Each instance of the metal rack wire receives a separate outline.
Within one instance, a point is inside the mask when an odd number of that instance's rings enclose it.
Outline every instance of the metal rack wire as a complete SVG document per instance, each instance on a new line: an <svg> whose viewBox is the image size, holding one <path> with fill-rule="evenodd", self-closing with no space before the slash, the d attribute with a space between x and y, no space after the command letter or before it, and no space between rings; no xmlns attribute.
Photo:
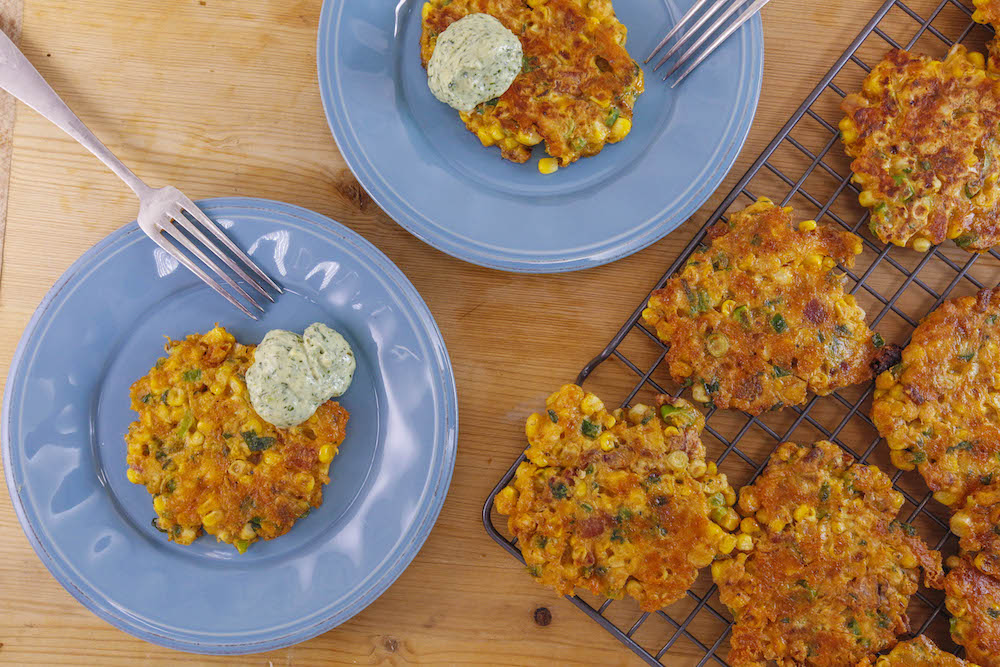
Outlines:
<svg viewBox="0 0 1000 667"><path fill-rule="evenodd" d="M956 42L979 48L993 32L971 21L972 10L957 0L887 0L716 210L653 289L659 289L700 245L708 228L732 210L740 209L763 195L796 208L796 219L812 218L853 231L863 238L865 248L853 270L845 269L849 289L872 317L869 324L888 340L904 345L920 319L947 298L995 285L1000 272L1000 252L972 256L947 242L924 255L880 243L867 229L867 213L857 202L858 191L850 181L849 160L839 147L839 103L849 90L857 90L865 75L889 48L903 48L940 57ZM931 545L947 554L956 549L945 509L935 503L919 475L894 469L870 419L871 385L840 390L824 398L814 397L804 406L756 417L712 408L707 414L703 440L735 487L750 482L762 471L773 448L782 441L832 440L861 460L893 474L894 484L907 501L903 511ZM704 571L685 598L656 613L642 612L634 602L599 599L585 593L567 598L650 665L728 664L725 660L732 620ZM603 351L582 370L577 381L603 397L625 394L622 406L653 392L680 395L684 389L671 383L663 365L667 349L641 321L644 299ZM921 589L912 599L909 613L915 633L929 635L941 648L957 649L950 639L942 594ZM492 509L494 497L513 477L522 455L493 489L482 512L489 536L523 563L518 547Z"/></svg>

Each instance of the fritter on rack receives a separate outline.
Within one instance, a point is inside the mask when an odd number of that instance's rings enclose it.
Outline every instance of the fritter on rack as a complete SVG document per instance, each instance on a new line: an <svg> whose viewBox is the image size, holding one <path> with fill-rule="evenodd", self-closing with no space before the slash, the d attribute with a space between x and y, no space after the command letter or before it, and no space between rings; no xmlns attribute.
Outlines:
<svg viewBox="0 0 1000 667"><path fill-rule="evenodd" d="M956 45L943 62L894 49L866 76L861 93L849 95L841 105L847 117L839 124L847 152L853 159L854 182L861 186L860 203L870 210L870 229L880 240L923 252L949 238L961 248L977 253L1000 243L1000 211L998 207L1000 163L1000 145L997 135L1000 118L1000 81L986 74L983 56Z"/></svg>
<svg viewBox="0 0 1000 667"><path fill-rule="evenodd" d="M714 463L705 463L705 449L699 437L705 420L689 402L660 397L657 409L641 405L608 413L600 399L575 385L566 385L548 398L545 411L531 415L525 424L529 447L512 483L498 494L494 503L498 512L508 516L509 529L517 538L529 572L540 582L568 595L577 587L615 599L627 594L635 598L644 610L657 610L681 598L695 579L700 568L708 566L718 554L733 550L735 539L725 531L736 527L739 518L731 507L737 497L724 476L718 472Z"/></svg>
<svg viewBox="0 0 1000 667"><path fill-rule="evenodd" d="M976 8L972 17L975 21L984 24L990 24L995 30L1000 24L1000 0L973 0L973 3ZM988 43L989 59L989 70L992 72L1000 72L1000 38L995 37Z"/></svg>
<svg viewBox="0 0 1000 667"><path fill-rule="evenodd" d="M625 49L627 30L616 18L611 0L551 0L528 3L518 0L431 0L424 5L421 55L425 67L433 53L438 35L457 20L474 13L490 14L521 39L525 65L506 93L461 116L469 130L476 134L485 146L499 145L504 158L521 164L530 158L532 147L544 141L546 152L565 166L582 157L596 155L606 144L621 141L631 131L634 103L645 87L642 70Z"/></svg>
<svg viewBox="0 0 1000 667"><path fill-rule="evenodd" d="M893 463L904 471L917 468L938 500L947 506L960 506L968 494L1000 477L1000 309L1000 287L970 296L948 300L922 320L902 354L902 362L877 377L871 418L889 446Z"/></svg>
<svg viewBox="0 0 1000 667"><path fill-rule="evenodd" d="M980 488L968 496L964 507L953 514L950 523L951 529L960 539L960 547L963 553L968 555L977 569L996 578L1000 578L1000 477L991 484Z"/></svg>
<svg viewBox="0 0 1000 667"><path fill-rule="evenodd" d="M642 316L669 348L666 359L673 380L692 386L694 400L724 408L738 408L753 414L805 402L808 390L821 395L872 378L874 367L892 365L898 351L866 326L864 310L843 290L843 276L836 271L837 262L849 267L863 248L859 237L807 221L793 226L790 208L779 208L764 198L709 230L710 246L694 253L683 269L653 294Z"/></svg>
<svg viewBox="0 0 1000 667"><path fill-rule="evenodd" d="M255 345L241 345L222 327L166 344L167 357L131 386L131 407L140 415L126 433L128 481L144 485L153 497L154 526L174 541L188 546L204 531L243 552L255 541L273 539L287 533L295 522L322 503L322 486L329 482L329 466L345 436L349 413L333 400L323 404L301 425L286 429L274 427L256 414L248 399L244 375L253 362Z"/></svg>
<svg viewBox="0 0 1000 667"><path fill-rule="evenodd" d="M1000 667L1000 581L976 569L967 555L961 559L954 557L949 560L950 569L945 580L946 606L952 616L951 633L955 642L965 647L968 658L984 667Z"/></svg>
<svg viewBox="0 0 1000 667"><path fill-rule="evenodd" d="M737 666L770 664L770 660L782 665L852 665L896 644L898 636L909 631L906 609L910 596L917 590L920 568L924 567L926 584L940 589L942 576L940 554L929 549L909 525L895 520L904 498L892 488L891 480L876 467L855 463L852 457L832 443L823 441L807 446L785 443L779 446L761 477L740 491L738 509L743 516L734 555L716 561L711 568L723 602L734 615L729 662Z"/></svg>
<svg viewBox="0 0 1000 667"><path fill-rule="evenodd" d="M940 649L923 635L899 644L887 655L879 657L875 660L868 659L858 663L858 667L980 667L972 663L961 659L952 654Z"/></svg>

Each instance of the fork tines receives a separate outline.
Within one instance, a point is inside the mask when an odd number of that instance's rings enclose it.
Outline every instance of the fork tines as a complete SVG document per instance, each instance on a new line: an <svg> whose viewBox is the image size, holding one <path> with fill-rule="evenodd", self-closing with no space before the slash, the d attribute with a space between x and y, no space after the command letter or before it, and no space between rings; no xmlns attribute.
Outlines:
<svg viewBox="0 0 1000 667"><path fill-rule="evenodd" d="M275 300L260 283L261 280L281 295L282 289L270 278L192 201L173 188L165 188L165 193L172 201L166 202L166 213L170 219L158 221L158 233L150 234L151 238L165 251L244 313L254 319L258 319L247 307L226 290L207 272L174 244L168 237L178 243L204 266L208 268L246 301L263 313L263 308L222 268L206 254L192 238L214 254L225 266L256 291L270 301ZM224 248L256 275L256 279L226 253Z"/></svg>
<svg viewBox="0 0 1000 667"><path fill-rule="evenodd" d="M683 47L687 46L667 73L663 77L664 82L682 67L688 65L670 87L678 85L683 80L741 26L761 9L770 0L697 0L690 10L685 14L652 51L644 62L649 63L682 29L686 29L654 66L654 72L661 67ZM734 19L730 19L742 7L746 8Z"/></svg>

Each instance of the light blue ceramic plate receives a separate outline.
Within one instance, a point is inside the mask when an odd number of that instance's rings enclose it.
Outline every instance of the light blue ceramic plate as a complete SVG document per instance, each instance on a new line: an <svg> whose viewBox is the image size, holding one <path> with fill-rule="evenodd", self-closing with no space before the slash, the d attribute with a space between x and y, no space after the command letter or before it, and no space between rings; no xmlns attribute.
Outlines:
<svg viewBox="0 0 1000 667"><path fill-rule="evenodd" d="M679 226L709 198L731 167L748 133L759 98L763 61L762 25L759 16L748 22L680 86L672 90L646 65L646 91L637 102L633 130L627 139L548 177L536 171L541 148L525 166L503 161L497 148L486 149L464 126L455 111L437 101L429 91L419 55L422 0L325 0L320 19L318 42L319 83L326 114L341 153L362 185L391 217L417 237L448 254L479 265L520 272L571 271L611 262L648 246ZM615 11L629 31L628 49L640 62L695 0L615 0Z"/></svg>
<svg viewBox="0 0 1000 667"><path fill-rule="evenodd" d="M188 272L161 254L133 222L112 234L78 260L45 297L22 337L8 377L0 426L7 485L20 522L41 560L66 589L96 614L127 632L157 644L186 651L227 654L258 652L298 643L342 623L377 598L413 559L434 524L447 492L456 454L457 401L449 357L433 318L411 283L379 250L342 225L304 209L263 200L229 198L200 203L287 291L256 324L243 316ZM241 342L257 342L272 328L299 330L319 320L344 333L359 360L354 382L341 401L351 414L347 436L333 465L323 504L278 540L257 543L244 555L206 535L187 548L170 542L150 525L154 514L146 488L127 482L123 436L134 415L129 408L128 387L162 355L164 336L179 338L223 323Z"/></svg>

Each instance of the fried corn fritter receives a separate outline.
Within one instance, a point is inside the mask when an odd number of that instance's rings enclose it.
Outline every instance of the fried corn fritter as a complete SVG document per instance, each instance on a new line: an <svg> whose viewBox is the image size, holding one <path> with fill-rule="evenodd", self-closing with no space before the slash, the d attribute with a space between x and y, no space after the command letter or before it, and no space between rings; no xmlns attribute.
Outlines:
<svg viewBox="0 0 1000 667"><path fill-rule="evenodd" d="M954 564L945 579L946 606L952 616L951 633L955 642L965 647L968 658L984 667L1000 667L1000 581L976 569L968 556L949 560L949 564Z"/></svg>
<svg viewBox="0 0 1000 667"><path fill-rule="evenodd" d="M323 404L305 423L285 430L274 427L258 416L249 402L244 375L253 362L255 346L238 344L224 328L217 327L203 335L193 334L183 341L168 341L165 347L168 356L130 387L131 407L140 415L126 433L128 481L144 485L153 496L154 526L179 544L190 544L204 531L224 542L233 544L242 554L254 541L272 539L288 532L294 522L322 503L322 486L329 482L328 469L344 437L349 414L333 400Z"/></svg>
<svg viewBox="0 0 1000 667"><path fill-rule="evenodd" d="M660 397L656 408L641 405L608 413L600 399L575 385L566 385L547 399L545 411L531 415L525 424L529 447L511 485L499 492L494 503L498 512L508 516L508 528L517 538L529 572L537 581L567 595L578 587L615 600L630 594L647 612L659 609L681 598L696 578L699 568L708 566L718 554L732 551L736 541L725 530L735 528L739 519L732 507L737 495L713 463L706 463L700 435L705 420L689 402Z"/></svg>
<svg viewBox="0 0 1000 667"><path fill-rule="evenodd" d="M807 446L785 443L779 446L761 477L741 491L737 507L742 515L736 553L713 563L712 572L722 600L734 615L729 662L734 665L823 665L834 666L854 664L896 644L896 637L909 631L906 609L910 596L917 590L920 568L924 567L926 584L940 589L942 576L940 555L928 548L909 525L895 520L904 496L892 489L891 479L876 467L859 464L834 444L826 441Z"/></svg>
<svg viewBox="0 0 1000 667"><path fill-rule="evenodd" d="M816 226L814 220L792 225L791 208L780 209L764 198L710 230L710 246L693 254L684 269L653 294L642 316L669 348L666 358L671 376L678 382L691 385L695 400L722 408L737 408L753 414L805 402L808 390L821 395L872 378L872 366L896 353L865 324L865 313L852 296L844 293L843 278L836 270L837 261L848 267L862 250L862 241L853 234Z"/></svg>
<svg viewBox="0 0 1000 667"><path fill-rule="evenodd" d="M948 238L967 251L982 252L1000 243L1000 216L997 179L1000 172L1000 144L996 135L1000 118L1000 81L987 75L982 54L969 52L957 44L943 62L898 50L890 51L865 79L861 93L848 95L841 107L847 115L840 126L847 153L852 159L853 180L861 187L860 204L870 209L870 229L880 240L924 252Z"/></svg>
<svg viewBox="0 0 1000 667"><path fill-rule="evenodd" d="M953 514L950 521L951 531L960 537L960 547L963 553L968 555L977 569L993 577L1000 578L1000 477L998 481L980 488L968 496L964 507Z"/></svg>
<svg viewBox="0 0 1000 667"><path fill-rule="evenodd" d="M972 17L975 21L979 23L992 25L996 29L1000 24L1000 0L973 0L973 3L976 8ZM989 68L991 72L996 72L1000 71L1000 38L995 37L988 43L989 59Z"/></svg>
<svg viewBox="0 0 1000 667"><path fill-rule="evenodd" d="M426 68L439 35L452 23L472 13L488 13L521 39L524 56L523 70L503 95L460 115L468 128L487 146L498 145L505 159L522 164L531 157L532 147L544 141L546 152L565 166L583 157L598 154L606 144L620 141L631 132L634 101L645 90L642 70L625 49L627 29L616 19L611 0L551 0L527 3L520 0L431 0L424 5L420 55Z"/></svg>
<svg viewBox="0 0 1000 667"><path fill-rule="evenodd" d="M872 412L873 421L888 445L892 462L903 470L918 469L939 502L949 506L959 506L968 494L1000 477L1000 325L1000 289L995 288L945 302L926 317L914 331L910 344L903 350L901 363L877 377Z"/></svg>
<svg viewBox="0 0 1000 667"><path fill-rule="evenodd" d="M887 655L879 657L875 660L868 659L858 663L858 667L979 667L979 666L959 658L954 655L941 650L923 635L899 644Z"/></svg>

